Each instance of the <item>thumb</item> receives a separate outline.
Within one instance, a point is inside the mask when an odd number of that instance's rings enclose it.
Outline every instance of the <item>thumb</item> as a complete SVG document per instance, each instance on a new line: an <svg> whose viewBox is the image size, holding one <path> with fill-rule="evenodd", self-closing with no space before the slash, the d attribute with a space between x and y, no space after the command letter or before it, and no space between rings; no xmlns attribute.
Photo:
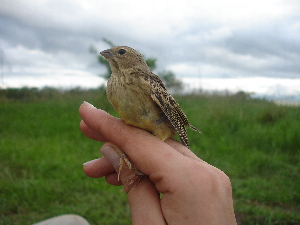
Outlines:
<svg viewBox="0 0 300 225"><path fill-rule="evenodd" d="M123 185L128 197L128 201L130 208L132 220L132 224L166 224L161 210L159 193L156 189L154 184L147 176L142 174L133 164L130 167L130 162L128 158L124 152L118 147L112 143L107 143L102 146L101 151L104 156L113 166L118 174L119 178Z"/></svg>
<svg viewBox="0 0 300 225"><path fill-rule="evenodd" d="M105 143L100 150L101 152L104 156L113 166L115 170L118 175L118 181L121 181L124 186L123 190L127 193L129 193L133 187L136 187L141 180L146 177L143 173L138 170L132 162L131 164L131 162L127 156L120 148L115 145L111 143Z"/></svg>

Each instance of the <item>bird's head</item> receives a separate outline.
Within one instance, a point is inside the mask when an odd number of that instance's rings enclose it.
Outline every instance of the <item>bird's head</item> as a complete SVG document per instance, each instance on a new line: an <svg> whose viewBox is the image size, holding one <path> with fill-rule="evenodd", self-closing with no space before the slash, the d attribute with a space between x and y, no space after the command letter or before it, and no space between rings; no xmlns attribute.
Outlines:
<svg viewBox="0 0 300 225"><path fill-rule="evenodd" d="M119 46L109 49L105 50L99 53L107 59L113 72L116 70L127 69L135 67L137 68L146 69L150 70L145 62L145 61L140 53L133 49L129 47L125 46Z"/></svg>

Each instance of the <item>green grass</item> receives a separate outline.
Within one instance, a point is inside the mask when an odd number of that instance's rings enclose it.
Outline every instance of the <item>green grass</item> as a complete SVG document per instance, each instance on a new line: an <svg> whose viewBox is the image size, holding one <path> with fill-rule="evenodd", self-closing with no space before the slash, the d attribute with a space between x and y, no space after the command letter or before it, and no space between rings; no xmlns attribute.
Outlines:
<svg viewBox="0 0 300 225"><path fill-rule="evenodd" d="M120 192L121 188L107 185L104 179L94 179L86 177L82 171L82 163L101 156L98 150L102 144L88 139L80 132L78 107L85 100L115 115L102 90L79 91L74 90L64 93L50 89L42 92L34 89L4 91L0 93L0 163L1 167L0 178L0 224L31 224L50 217L68 213L78 214L84 217L92 224L131 224L129 210L126 201L126 195ZM200 158L221 169L231 178L234 199L235 211L240 224L300 224L300 177L299 173L300 145L300 107L278 106L267 101L250 99L245 95L221 96L213 95L174 96L188 116L191 123L202 131L202 136L191 130L188 130L191 148Z"/></svg>

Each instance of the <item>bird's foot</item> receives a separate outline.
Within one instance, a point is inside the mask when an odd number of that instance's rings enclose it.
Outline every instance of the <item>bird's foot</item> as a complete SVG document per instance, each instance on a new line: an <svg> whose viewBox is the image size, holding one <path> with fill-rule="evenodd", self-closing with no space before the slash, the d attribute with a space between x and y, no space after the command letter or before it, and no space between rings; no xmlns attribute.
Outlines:
<svg viewBox="0 0 300 225"><path fill-rule="evenodd" d="M118 174L118 180L120 180L120 175L122 170L123 176L124 178L125 176L125 180L122 179L122 181L124 188L121 190L124 191L127 193L134 187L138 185L138 184L145 175L139 170L136 167L130 160L126 154L122 151L121 150L117 150L117 153L120 157L119 167Z"/></svg>

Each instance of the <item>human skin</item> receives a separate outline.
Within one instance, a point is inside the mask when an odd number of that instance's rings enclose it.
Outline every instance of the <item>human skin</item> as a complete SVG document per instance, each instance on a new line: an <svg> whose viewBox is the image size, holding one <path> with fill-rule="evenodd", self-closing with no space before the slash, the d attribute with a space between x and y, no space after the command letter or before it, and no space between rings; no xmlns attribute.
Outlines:
<svg viewBox="0 0 300 225"><path fill-rule="evenodd" d="M95 108L88 103L84 102L79 109L82 120L80 123L80 127L83 133L88 137L94 140L102 142L106 142L101 149L104 157L90 161L84 164L83 169L87 176L96 178L105 177L107 182L112 185L128 185L132 177L136 176L136 170L131 170L125 167L120 171L120 181L118 177L120 155L116 153L123 150L137 168L145 175L137 184L126 190L132 218L132 224L153 224L157 225L164 224L180 224L231 225L236 223L233 207L232 191L230 181L227 175L217 168L203 161L187 148L178 142L172 139L168 139L164 142L146 131L126 124L120 119L116 118L101 110Z"/></svg>

